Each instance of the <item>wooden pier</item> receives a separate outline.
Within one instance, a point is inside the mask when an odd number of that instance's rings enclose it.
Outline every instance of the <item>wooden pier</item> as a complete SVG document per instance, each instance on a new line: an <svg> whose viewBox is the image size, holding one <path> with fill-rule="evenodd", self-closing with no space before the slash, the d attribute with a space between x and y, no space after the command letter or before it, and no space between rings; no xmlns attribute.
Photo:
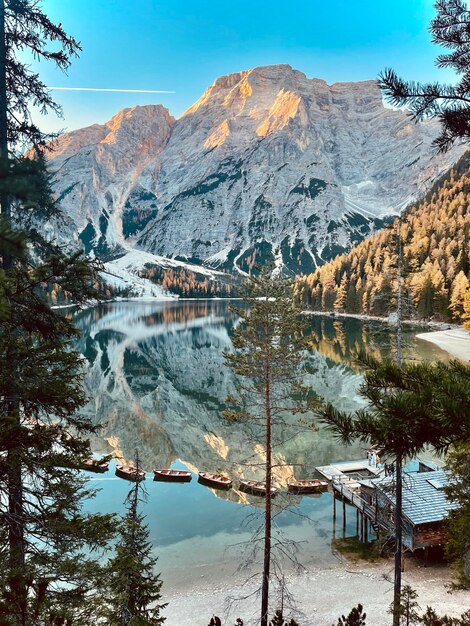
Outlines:
<svg viewBox="0 0 470 626"><path fill-rule="evenodd" d="M359 475L363 478L372 478L380 475L384 472L383 468L379 468L368 464L368 459L362 459L360 460L338 462L330 465L317 467L315 469L327 479L332 482L335 477L348 477L349 475L358 477Z"/></svg>
<svg viewBox="0 0 470 626"><path fill-rule="evenodd" d="M361 541L368 542L369 526L377 531L377 523L375 517L375 508L360 495L360 482L379 477L385 472L383 468L369 465L367 458L359 460L340 462L325 466L316 467L316 470L330 482L333 492L333 522L336 523L336 507L338 498L342 504L343 534L346 528L346 503L356 508L356 531Z"/></svg>

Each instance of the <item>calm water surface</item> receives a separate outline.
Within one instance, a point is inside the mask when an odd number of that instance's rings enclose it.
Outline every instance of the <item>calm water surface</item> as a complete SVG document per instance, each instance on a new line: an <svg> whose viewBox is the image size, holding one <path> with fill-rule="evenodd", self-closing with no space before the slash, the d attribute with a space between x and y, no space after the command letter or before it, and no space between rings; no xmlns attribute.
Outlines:
<svg viewBox="0 0 470 626"><path fill-rule="evenodd" d="M234 391L233 375L224 365L223 352L231 349L231 335L236 320L223 300L146 303L129 302L104 305L76 314L76 322L82 332L79 347L87 362L86 384L90 399L83 413L104 426L92 443L95 453L111 453L131 461L137 448L143 466L149 472L155 467L187 468L196 473L200 470L225 471L236 483L240 477L262 479L262 449L243 425L228 424L222 416L225 396ZM195 577L207 574L215 564L229 575L246 556L242 554L262 520L262 500L235 490L217 492L197 483L177 484L154 482L150 473L145 483L148 494L145 510L163 578L168 585L190 586ZM376 355L391 355L395 347L393 334L376 323L364 323L359 320L312 316L309 320L313 350L306 380L313 390L343 409L354 410L364 405L357 392L361 379L360 370L353 358L357 350L364 347ZM327 565L335 560L331 545L333 534L331 494L300 497L283 493L277 499L276 531L296 542L300 561L307 566ZM291 478L313 477L316 466L336 461L362 457L364 451L358 446L348 448L338 443L330 433L320 429L283 437L286 441L276 447L277 462L285 466L277 469L277 479L282 486ZM89 475L101 491L89 506L91 510L122 512L129 485L110 470L106 475ZM406 358L433 360L447 358L444 352L415 337L411 328L404 332ZM347 534L355 534L355 516L349 515Z"/></svg>

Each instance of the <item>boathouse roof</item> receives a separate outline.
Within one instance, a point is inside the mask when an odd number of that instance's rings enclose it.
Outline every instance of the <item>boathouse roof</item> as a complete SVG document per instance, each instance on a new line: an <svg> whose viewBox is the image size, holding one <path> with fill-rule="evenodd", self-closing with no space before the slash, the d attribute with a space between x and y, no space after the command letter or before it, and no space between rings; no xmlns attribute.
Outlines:
<svg viewBox="0 0 470 626"><path fill-rule="evenodd" d="M444 490L449 481L448 474L442 470L405 473L403 477L403 513L414 526L442 521L447 515L450 510L457 508L457 504L449 501ZM381 491L395 507L394 476L374 480L377 490Z"/></svg>

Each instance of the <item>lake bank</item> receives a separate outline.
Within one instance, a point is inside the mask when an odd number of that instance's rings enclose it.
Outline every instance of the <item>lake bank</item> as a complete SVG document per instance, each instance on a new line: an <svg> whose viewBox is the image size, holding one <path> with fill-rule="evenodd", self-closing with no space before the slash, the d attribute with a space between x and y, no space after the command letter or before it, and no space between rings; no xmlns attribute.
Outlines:
<svg viewBox="0 0 470 626"><path fill-rule="evenodd" d="M367 615L367 623L379 626L386 626L391 623L391 617L388 613L393 594L393 559L387 559L374 564L363 563L355 564L346 561L327 567L313 568L302 574L287 574L286 579L289 589L293 594L300 614L286 611L286 615L294 617L301 626L330 626L336 623L339 616L361 602ZM248 574L236 572L236 565L232 563L232 575L228 575L228 568L198 574L192 589L166 595L164 586L162 590L164 600L169 602L165 626L207 626L213 613L221 617L223 626L232 626L238 616L244 619L245 626L258 624L259 598L254 596L235 606L227 613L227 601L229 597L245 597L256 590L256 583L241 587L240 583ZM433 607L438 613L456 617L461 615L470 605L470 591L454 591L450 593L451 575L447 567L438 565L424 568L415 559L408 559L403 577L403 585L408 584L418 592L418 601L423 613L428 605Z"/></svg>
<svg viewBox="0 0 470 626"><path fill-rule="evenodd" d="M450 329L438 331L417 334L416 337L423 340L430 342L457 358L467 362L470 361L470 332L459 327Z"/></svg>
<svg viewBox="0 0 470 626"><path fill-rule="evenodd" d="M380 322L389 327L396 327L396 319L393 317L387 317L363 314L355 313L349 313L330 311L305 310L301 312L305 315L308 315L324 317L339 318L354 319L364 322L372 321L375 322ZM432 328L438 330L445 330L462 329L461 325L448 322L443 322L430 320L410 319L403 319L401 324L408 326L413 326L427 328Z"/></svg>

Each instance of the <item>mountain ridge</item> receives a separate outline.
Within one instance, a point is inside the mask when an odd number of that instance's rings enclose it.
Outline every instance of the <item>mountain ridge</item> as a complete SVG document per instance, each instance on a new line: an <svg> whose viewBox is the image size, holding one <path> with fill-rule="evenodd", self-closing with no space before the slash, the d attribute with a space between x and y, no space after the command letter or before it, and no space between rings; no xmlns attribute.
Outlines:
<svg viewBox="0 0 470 626"><path fill-rule="evenodd" d="M437 121L413 124L403 112L385 108L376 81L328 84L283 64L255 68L220 77L176 120L162 104L128 108L115 115L108 123L70 132L58 139L58 150L49 154L51 169L56 172L55 188L62 208L75 227L74 242L100 256L136 248L158 255L218 268L246 272L255 264L274 261L296 273L308 272L360 241L421 194L457 160L463 150L458 146L447 155L430 155L432 142L438 131Z"/></svg>

